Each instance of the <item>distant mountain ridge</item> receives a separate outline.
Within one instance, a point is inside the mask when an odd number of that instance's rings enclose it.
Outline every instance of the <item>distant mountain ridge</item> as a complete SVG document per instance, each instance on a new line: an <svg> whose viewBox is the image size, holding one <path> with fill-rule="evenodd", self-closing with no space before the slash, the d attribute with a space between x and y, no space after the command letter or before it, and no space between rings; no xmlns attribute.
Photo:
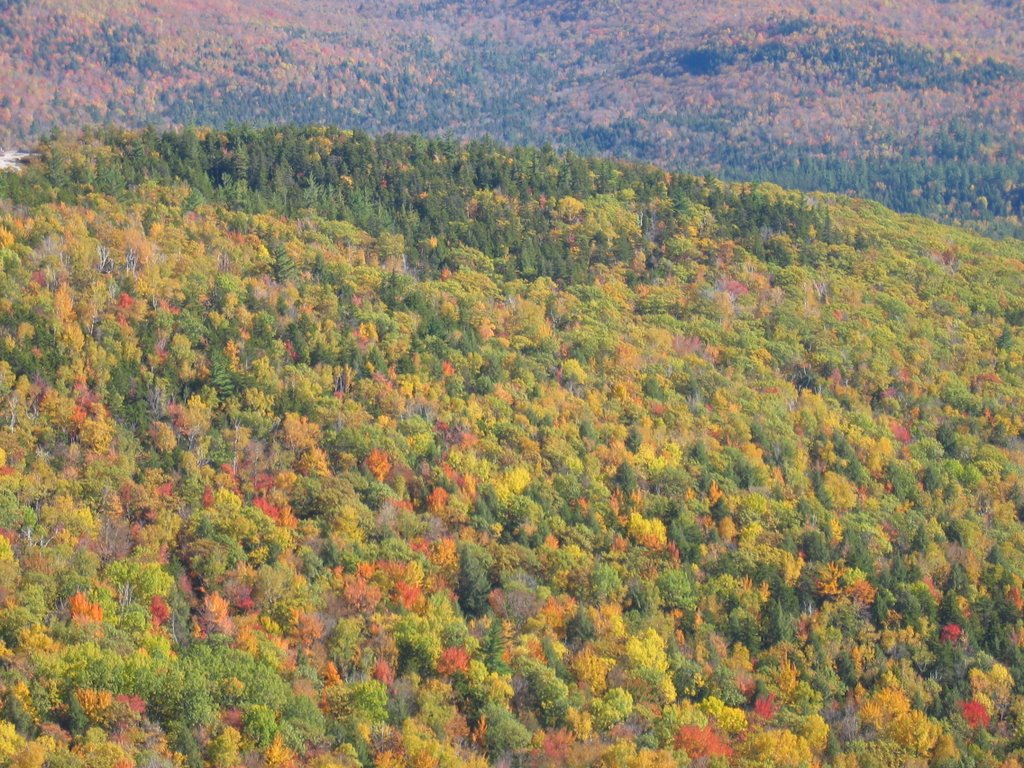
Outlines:
<svg viewBox="0 0 1024 768"><path fill-rule="evenodd" d="M6 0L0 6L0 142L35 137L55 127L68 128L90 123L224 124L231 121L330 123L377 132L397 130L556 145L743 178L765 178L806 189L818 188L873 197L901 210L955 220L984 222L990 232L1019 232L1024 202L1024 12L1019 2L919 0L871 6L849 1L680 3L662 0L647 3L459 0L434 2L281 0L183 2Z"/></svg>

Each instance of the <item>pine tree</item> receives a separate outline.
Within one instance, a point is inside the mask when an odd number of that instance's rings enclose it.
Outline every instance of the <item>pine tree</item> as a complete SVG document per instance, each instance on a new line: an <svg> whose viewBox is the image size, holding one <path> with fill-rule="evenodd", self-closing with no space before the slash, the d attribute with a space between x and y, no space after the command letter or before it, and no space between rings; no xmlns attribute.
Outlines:
<svg viewBox="0 0 1024 768"><path fill-rule="evenodd" d="M507 672L508 668L504 658L507 643L503 621L497 617L492 617L487 633L483 639L482 650L486 665L492 672Z"/></svg>
<svg viewBox="0 0 1024 768"><path fill-rule="evenodd" d="M282 283L297 280L299 273L298 269L293 259L283 244L278 243L272 246L271 251L274 258L274 274L277 281Z"/></svg>
<svg viewBox="0 0 1024 768"><path fill-rule="evenodd" d="M459 548L459 559L460 563L458 585L458 594L460 606L465 613L472 616L481 616L489 607L488 598L491 588L491 581L489 575L489 558L486 551L477 545L465 544Z"/></svg>
<svg viewBox="0 0 1024 768"><path fill-rule="evenodd" d="M214 359L212 364L211 383L216 390L221 400L231 396L235 391L235 384L232 376L226 361L219 357Z"/></svg>
<svg viewBox="0 0 1024 768"><path fill-rule="evenodd" d="M247 148L244 143L240 143L236 149L232 161L232 174L235 179L244 182L247 186L250 166L250 160Z"/></svg>

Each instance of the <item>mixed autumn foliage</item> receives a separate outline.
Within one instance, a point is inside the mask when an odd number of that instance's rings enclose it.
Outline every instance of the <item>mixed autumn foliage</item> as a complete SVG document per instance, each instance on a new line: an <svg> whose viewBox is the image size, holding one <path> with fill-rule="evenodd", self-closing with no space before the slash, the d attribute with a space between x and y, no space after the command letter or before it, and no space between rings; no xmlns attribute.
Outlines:
<svg viewBox="0 0 1024 768"><path fill-rule="evenodd" d="M1019 241L996 242L867 203L667 173L656 168L495 145L298 128L106 132L48 140L25 173L0 175L0 762L15 766L646 766L1016 766L1024 752L1024 442L1024 265Z"/></svg>
<svg viewBox="0 0 1024 768"><path fill-rule="evenodd" d="M0 0L0 143L37 137L51 129L96 124L271 122L331 123L372 131L410 131L535 143L633 157L675 167L875 198L899 210L984 225L990 232L1021 234L1024 211L1024 9L1019 0L927 0L868 4L843 0L766 0L731 2L524 0L515 3L486 0L202 0L103 0Z"/></svg>

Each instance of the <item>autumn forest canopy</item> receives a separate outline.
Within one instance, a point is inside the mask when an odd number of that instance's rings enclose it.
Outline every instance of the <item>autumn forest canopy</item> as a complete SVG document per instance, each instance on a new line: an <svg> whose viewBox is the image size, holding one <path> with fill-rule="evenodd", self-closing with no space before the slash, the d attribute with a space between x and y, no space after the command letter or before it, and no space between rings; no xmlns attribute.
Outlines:
<svg viewBox="0 0 1024 768"><path fill-rule="evenodd" d="M318 128L100 130L47 137L25 172L0 175L0 764L16 766L104 767L601 766L1016 766L1024 755L1024 265L1019 241L997 241L864 202L532 148Z"/></svg>

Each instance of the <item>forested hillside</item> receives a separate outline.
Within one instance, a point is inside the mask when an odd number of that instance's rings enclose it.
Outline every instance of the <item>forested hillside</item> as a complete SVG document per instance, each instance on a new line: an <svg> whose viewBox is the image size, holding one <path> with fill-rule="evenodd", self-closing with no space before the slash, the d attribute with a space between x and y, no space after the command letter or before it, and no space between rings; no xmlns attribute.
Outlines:
<svg viewBox="0 0 1024 768"><path fill-rule="evenodd" d="M664 0L646 2L542 0L497 3L492 0L290 0L116 1L0 0L0 143L24 140L57 128L112 122L126 125L249 122L330 123L377 132L398 130L543 144L659 162L663 166L872 197L900 210L956 221L981 223L990 233L1020 233L1024 206L1024 9L1019 0L916 0L888 4L825 0L690 3Z"/></svg>
<svg viewBox="0 0 1024 768"><path fill-rule="evenodd" d="M0 179L0 762L15 766L627 766L1015 766L1024 751L1024 481L1024 267L1020 242L994 242L866 203L679 175L648 167L495 145L285 128L94 134L44 143L32 168Z"/></svg>

